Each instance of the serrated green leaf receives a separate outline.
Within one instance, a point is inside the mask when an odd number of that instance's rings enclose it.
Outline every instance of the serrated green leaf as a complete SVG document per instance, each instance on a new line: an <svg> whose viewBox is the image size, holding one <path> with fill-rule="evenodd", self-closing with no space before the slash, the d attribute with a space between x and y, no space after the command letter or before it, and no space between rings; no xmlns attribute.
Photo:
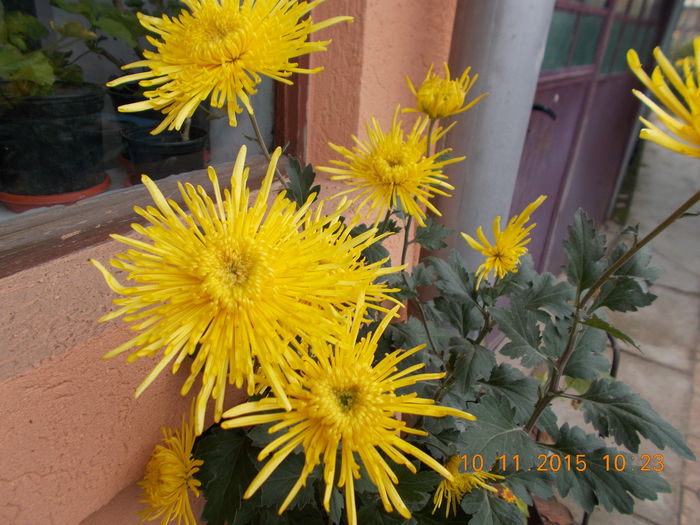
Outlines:
<svg viewBox="0 0 700 525"><path fill-rule="evenodd" d="M398 479L396 487L397 491L408 508L413 512L423 509L442 479L442 476L431 470L420 471L413 473L404 466L401 465L393 469Z"/></svg>
<svg viewBox="0 0 700 525"><path fill-rule="evenodd" d="M635 278L620 276L614 276L599 288L600 290L594 301L590 311L594 311L602 307L606 307L614 311L624 312L631 311L636 311L640 308L651 304L655 300L657 296L647 291L644 283Z"/></svg>
<svg viewBox="0 0 700 525"><path fill-rule="evenodd" d="M279 508L298 479L305 462L305 457L300 454L292 454L285 459L272 473L261 487L261 502L263 506L270 507L275 509ZM290 510L302 508L310 503L314 497L314 481L319 478L319 472L317 468L307 479L306 484L295 497L289 507Z"/></svg>
<svg viewBox="0 0 700 525"><path fill-rule="evenodd" d="M482 456L485 465L490 465L494 462L496 457L504 454L509 458L516 454L520 456L520 468L527 468L533 465L538 452L537 446L530 436L515 422L514 411L505 400L500 400L493 396L487 395L482 397L478 403L468 404L467 411L477 417L477 421L468 423L465 431L459 435L459 442L461 454L467 454L473 456L478 454Z"/></svg>
<svg viewBox="0 0 700 525"><path fill-rule="evenodd" d="M201 488L206 501L202 517L210 525L225 525L225 523L234 523L238 514L246 504L243 499L243 494L257 472L249 456L250 443L242 429L223 430L215 425L197 439L193 449L193 456L204 462L195 476L201 483Z"/></svg>
<svg viewBox="0 0 700 525"><path fill-rule="evenodd" d="M465 512L472 515L468 525L512 525L525 524L525 517L519 510L515 504L507 502L495 496L489 491L481 489L476 489L471 492L464 495L460 505Z"/></svg>
<svg viewBox="0 0 700 525"><path fill-rule="evenodd" d="M8 11L5 15L5 27L8 37L19 36L33 40L39 40L49 35L49 33L46 27L35 17L29 14L18 11Z"/></svg>
<svg viewBox="0 0 700 525"><path fill-rule="evenodd" d="M318 195L320 189L320 185L313 186L316 175L311 164L305 166L302 171L299 161L293 157L289 157L289 168L287 172L288 180L285 184L285 188L287 192L287 197L295 202L299 208L303 206L312 194Z"/></svg>
<svg viewBox="0 0 700 525"><path fill-rule="evenodd" d="M608 340L602 331L586 326L581 329L574 349L563 373L569 377L590 380L597 379L602 374L608 373L610 369L610 362L604 354ZM568 342L572 319L568 318L554 323L547 323L543 332L543 344L542 351L548 355L557 358L561 356Z"/></svg>
<svg viewBox="0 0 700 525"><path fill-rule="evenodd" d="M539 470L520 469L520 470L502 473L506 478L502 483L512 491L516 497L521 498L527 505L532 505L532 494L545 499L552 497L553 494L551 485L552 480L548 470Z"/></svg>
<svg viewBox="0 0 700 525"><path fill-rule="evenodd" d="M418 227L414 238L412 242L419 243L425 250L434 251L444 248L448 246L445 239L455 231L450 229L438 223L433 218L429 218L426 219L424 227Z"/></svg>
<svg viewBox="0 0 700 525"><path fill-rule="evenodd" d="M586 469L580 472L575 469L562 468L551 473L560 494L565 497L571 492L574 498L585 511L591 513L599 504L608 511L616 510L625 514L631 514L634 506L633 498L655 500L659 492L671 492L668 483L655 472L643 472L638 469L632 470L633 461L629 455L606 445L600 438L592 434L585 434L583 430L577 427L570 428L567 422L560 430L560 435L555 445L542 448L547 452L557 454L563 457L580 455L586 463ZM610 466L615 454L623 454L629 468L619 472ZM610 456L607 463L604 455Z"/></svg>
<svg viewBox="0 0 700 525"><path fill-rule="evenodd" d="M612 336L623 341L624 341L638 349L639 347L632 338L620 330L616 328L597 316L594 315L589 318L582 321L582 323L588 326L602 330L608 333Z"/></svg>
<svg viewBox="0 0 700 525"><path fill-rule="evenodd" d="M534 313L514 304L510 309L494 308L489 311L500 329L511 340L500 350L503 354L514 359L521 359L522 364L527 367L533 367L545 361L546 357L539 350L541 336L537 321L537 317Z"/></svg>
<svg viewBox="0 0 700 525"><path fill-rule="evenodd" d="M362 257L365 261L365 264L371 264L386 259L389 255L389 251L382 245L382 241L379 240L367 247L362 252ZM350 234L351 237L356 237L366 232L371 228L364 224L359 224L351 229ZM400 278L400 274L390 274L393 278L392 282L396 282L396 280Z"/></svg>
<svg viewBox="0 0 700 525"><path fill-rule="evenodd" d="M477 381L481 379L485 379L491 376L492 371L496 365L496 359L493 351L480 345L475 345L464 339L456 338L450 339L450 353L455 355L454 369L452 374L453 380L449 387L451 393L464 401L468 397ZM466 406L465 402L460 406Z"/></svg>
<svg viewBox="0 0 700 525"><path fill-rule="evenodd" d="M341 522L341 518L343 514L344 506L344 500L343 496L338 488L334 486L331 493L330 506L330 511L329 515L330 519L333 524L338 524Z"/></svg>
<svg viewBox="0 0 700 525"><path fill-rule="evenodd" d="M625 383L609 378L602 378L593 382L587 391L577 398L582 399L582 406L585 420L591 423L602 436L612 436L618 444L623 445L633 452L637 452L640 444L640 435L650 440L658 447L663 449L667 446L685 459L695 459L695 455L688 447L679 431L667 422L650 406L648 402L635 393Z"/></svg>
<svg viewBox="0 0 700 525"><path fill-rule="evenodd" d="M488 380L480 382L486 389L490 393L500 400L507 402L509 406L515 410L515 422L521 425L525 423L531 414L538 399L538 390L539 382L531 377L527 377L518 370L507 364L501 364L494 368Z"/></svg>
<svg viewBox="0 0 700 525"><path fill-rule="evenodd" d="M450 298L454 297L466 301L473 302L471 295L473 288L473 280L466 268L458 253L453 250L446 260L434 257L430 257L426 258L430 265L435 268L437 275L436 287L444 297Z"/></svg>
<svg viewBox="0 0 700 525"><path fill-rule="evenodd" d="M510 278L504 292L512 297L517 304L529 310L547 312L559 318L569 315L573 312L572 303L575 291L569 283L565 282L557 283L555 277L549 273L540 274L535 271L532 257L528 254L523 257L516 273L510 274Z"/></svg>
<svg viewBox="0 0 700 525"><path fill-rule="evenodd" d="M441 296L437 296L428 304L429 310L443 322L448 324L455 329L458 334L463 338L467 338L472 333L481 330L485 320L473 301L466 301L453 298L449 299Z"/></svg>
<svg viewBox="0 0 700 525"><path fill-rule="evenodd" d="M605 265L603 259L605 251L605 237L597 234L593 222L581 208L575 213L572 223L568 228L568 238L562 243L568 258L568 263L565 269L569 282L580 292L591 286L602 273Z"/></svg>

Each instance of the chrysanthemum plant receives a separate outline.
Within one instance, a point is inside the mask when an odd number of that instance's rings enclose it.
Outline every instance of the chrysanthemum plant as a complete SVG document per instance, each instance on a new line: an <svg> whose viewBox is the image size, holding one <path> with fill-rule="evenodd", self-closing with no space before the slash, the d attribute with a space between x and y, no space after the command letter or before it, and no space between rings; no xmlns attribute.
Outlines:
<svg viewBox="0 0 700 525"><path fill-rule="evenodd" d="M367 143L355 138L354 148L332 145L339 156L322 169L348 184L348 191L330 201L318 201L313 168L292 161L281 193L273 197L273 176L281 152L273 152L259 195L251 202L244 151L238 157L230 185L222 190L212 169L213 197L188 185L180 186L187 210L164 198L154 183L144 178L156 206L135 210L149 225L134 227L143 238L115 237L132 248L111 262L137 285L125 287L97 262L111 288L124 296L109 319L124 316L140 334L108 354L109 358L132 348L131 358L159 356L156 366L137 391L139 395L167 366L191 368L182 393L202 384L180 432L164 431L165 443L156 447L143 482L146 519L194 524L187 491L206 498L202 520L209 524L427 524L436 522L505 525L524 524L537 497L570 496L588 514L598 507L631 514L635 499L653 499L670 488L662 476L664 454L639 454L642 437L685 458L695 458L680 434L610 370L608 339L634 340L608 322L606 311L628 312L649 305L656 297L648 290L658 274L643 246L698 202L697 193L643 239L632 229L630 245L609 245L583 211L576 212L564 245L568 259L562 280L536 270L526 250L543 195L503 225L496 217L492 239L481 229L463 239L486 258L475 272L454 252L446 258L426 257L412 268L404 267L411 244L432 252L444 248L451 232L429 215L440 215L431 198L452 190L442 167L461 160L446 149L436 151L435 142L451 129L438 121L473 106L479 97L466 100L475 80L468 72L452 80L446 67L444 79L430 72L419 88L409 82L420 116L405 131L399 108L387 133L376 119L368 127ZM258 74L233 63L205 78L190 79L199 64L168 68L164 48L140 64L153 70L138 78L158 77L149 104L167 115L160 128L179 126L209 92L220 106L225 100L233 123L239 96L247 109ZM299 68L284 61L327 44L284 46L286 30L297 36L342 20L338 18L316 24L304 17L318 2L188 0L191 13L181 15L177 31L195 31L199 13L204 19L260 17L267 8L267 30L276 32L279 64L260 72L282 80ZM554 400L571 401L582 413L586 428L571 425L558 416ZM390 235L402 236L401 262L392 267L381 241ZM249 400L234 407L225 404L227 384L247 388ZM238 36L217 52L231 52L236 42L251 42ZM165 18L146 21L155 31L170 22ZM698 114L697 88L688 109ZM215 423L205 430L205 414L212 414ZM213 58L215 48L200 51Z"/></svg>

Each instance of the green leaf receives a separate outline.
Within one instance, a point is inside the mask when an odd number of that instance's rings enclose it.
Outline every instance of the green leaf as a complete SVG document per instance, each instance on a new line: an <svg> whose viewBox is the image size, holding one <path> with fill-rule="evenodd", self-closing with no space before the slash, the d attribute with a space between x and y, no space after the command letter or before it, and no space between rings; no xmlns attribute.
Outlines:
<svg viewBox="0 0 700 525"><path fill-rule="evenodd" d="M500 350L503 354L514 359L521 359L522 364L527 367L533 367L545 361L546 357L539 350L541 336L537 321L537 316L532 312L513 303L510 310L499 308L490 309L490 314L496 321L500 330L511 340Z"/></svg>
<svg viewBox="0 0 700 525"><path fill-rule="evenodd" d="M474 287L474 280L473 280L457 252L453 250L446 260L434 257L430 257L426 258L430 265L435 268L437 275L436 286L442 295L447 298L457 298L466 301L474 302L471 293Z"/></svg>
<svg viewBox="0 0 700 525"><path fill-rule="evenodd" d="M136 39L132 36L131 32L127 26L120 20L106 17L101 17L95 21L95 26L108 36L122 40L131 47L135 47L137 43Z"/></svg>
<svg viewBox="0 0 700 525"><path fill-rule="evenodd" d="M569 282L577 289L579 293L588 288L594 283L604 270L605 237L596 233L595 226L593 222L581 208L575 213L572 224L568 227L569 237L562 243L568 258L568 263L565 268Z"/></svg>
<svg viewBox="0 0 700 525"><path fill-rule="evenodd" d="M406 505L412 512L420 510L425 506L431 497L438 485L442 481L442 476L431 470L420 471L413 473L403 465L394 468L394 471L398 478L397 491Z"/></svg>
<svg viewBox="0 0 700 525"><path fill-rule="evenodd" d="M614 337L623 341L624 341L638 349L639 347L632 338L620 330L614 327L602 319L594 315L591 317L582 321L582 324L605 331Z"/></svg>
<svg viewBox="0 0 700 525"><path fill-rule="evenodd" d="M491 376L492 371L496 365L496 360L494 352L480 345L475 345L464 339L458 338L454 338L450 340L450 351L455 357L454 367L452 375L453 381L450 385L450 393L463 400L469 396L474 386L478 380L487 378ZM466 406L464 402L461 406Z"/></svg>
<svg viewBox="0 0 700 525"><path fill-rule="evenodd" d="M512 525L525 524L525 517L519 510L515 504L507 502L497 497L490 492L482 489L475 489L472 492L465 494L461 502L461 506L464 511L472 516L468 523L471 525Z"/></svg>
<svg viewBox="0 0 700 525"><path fill-rule="evenodd" d="M695 459L695 455L688 447L679 431L667 422L650 406L648 402L635 393L625 383L609 378L601 378L591 384L587 392L578 398L581 399L585 420L593 425L604 437L612 435L617 443L623 445L633 452L637 452L640 444L640 435L650 440L658 447L663 449L667 446L685 459Z"/></svg>
<svg viewBox="0 0 700 525"><path fill-rule="evenodd" d="M671 492L668 483L655 472L640 471L638 467L633 470L633 461L629 455L606 445L600 438L592 434L585 434L583 430L577 427L570 428L567 422L560 430L560 435L555 445L542 449L562 456L572 456L572 466L576 455L580 455L586 463L586 469L580 472L575 469L563 468L550 472L562 497L566 497L570 493L586 512L592 512L599 504L609 511L616 510L625 514L631 514L634 506L633 496L639 499L655 500L659 492ZM611 467L612 461L617 453L625 457L628 468L620 472ZM608 461L604 458L608 454Z"/></svg>
<svg viewBox="0 0 700 525"><path fill-rule="evenodd" d="M225 523L234 523L239 512L245 512L242 508L246 505L243 499L244 492L256 474L256 470L250 458L250 443L242 429L224 430L214 425L196 440L192 455L204 462L195 476L200 482L206 502L202 517L209 525L225 525Z"/></svg>
<svg viewBox="0 0 700 525"><path fill-rule="evenodd" d="M511 275L510 283L516 286L508 286L506 292L510 291L510 295L517 304L529 310L547 312L559 318L569 315L573 312L572 303L575 291L569 283L565 282L557 283L555 277L549 273L537 274L531 257L528 253L521 261L517 273Z"/></svg>
<svg viewBox="0 0 700 525"><path fill-rule="evenodd" d="M289 167L287 172L288 180L285 185L287 192L287 196L297 204L297 208L303 206L312 194L318 195L320 189L320 185L313 185L316 175L311 164L305 166L302 171L299 161L293 157L289 157Z"/></svg>
<svg viewBox="0 0 700 525"><path fill-rule="evenodd" d="M455 299L448 299L441 296L437 296L428 304L429 310L443 322L449 324L463 338L467 338L471 333L479 331L482 327L484 323L484 319L473 301L467 301Z"/></svg>
<svg viewBox="0 0 700 525"><path fill-rule="evenodd" d="M382 241L379 240L367 247L362 252L362 256L365 260L365 264L371 264L385 259L390 256L388 250L382 245ZM351 237L356 237L368 231L371 228L364 224L359 224L351 229L350 234ZM390 274L393 279L398 279L399 274Z"/></svg>
<svg viewBox="0 0 700 525"><path fill-rule="evenodd" d="M379 504L372 502L375 504L357 505L357 523L364 525L418 525L414 518L406 520L396 512L388 513L381 508Z"/></svg>
<svg viewBox="0 0 700 525"><path fill-rule="evenodd" d="M444 248L448 246L444 240L455 231L447 228L442 225L437 223L434 219L430 217L426 219L424 227L418 227L414 238L411 242L419 243L425 250L434 251Z"/></svg>
<svg viewBox="0 0 700 525"><path fill-rule="evenodd" d="M627 277L614 276L602 285L598 294L595 299L590 311L594 311L599 308L606 307L614 311L624 312L631 311L636 311L640 308L651 304L655 300L657 296L647 291L647 287L645 283L635 278Z"/></svg>
<svg viewBox="0 0 700 525"><path fill-rule="evenodd" d="M610 362L604 354L606 349L607 339L604 332L591 327L585 326L581 330L574 349L564 371L565 375L574 378L591 380L596 379L602 374L608 373L610 369ZM572 319L570 318L558 322L546 324L543 334L544 345L543 350L547 355L557 358L561 356L568 342Z"/></svg>
<svg viewBox="0 0 700 525"><path fill-rule="evenodd" d="M551 485L552 480L548 470L541 470L519 469L521 470L503 473L506 478L502 483L513 492L515 496L521 499L528 505L532 505L532 501L531 494L546 499L552 497L553 494Z"/></svg>
<svg viewBox="0 0 700 525"><path fill-rule="evenodd" d="M261 487L261 502L263 506L278 509L298 479L305 462L304 456L300 454L292 454L285 459L272 473ZM318 469L307 478L306 484L299 492L290 505L288 509L302 508L310 503L314 497L314 482L319 476Z"/></svg>
<svg viewBox="0 0 700 525"><path fill-rule="evenodd" d="M20 36L27 39L39 40L49 35L49 31L35 16L18 11L10 11L5 14L5 26L8 37L16 36Z"/></svg>
<svg viewBox="0 0 700 525"><path fill-rule="evenodd" d="M488 381L483 381L482 383L486 390L500 400L507 402L509 406L515 410L515 421L519 424L524 424L527 420L532 412L538 398L538 390L539 382L531 377L527 377L518 370L507 364L501 364L494 368Z"/></svg>
<svg viewBox="0 0 700 525"><path fill-rule="evenodd" d="M334 486L331 493L330 506L330 511L329 515L332 523L336 524L340 523L344 508L344 498L337 486Z"/></svg>
<svg viewBox="0 0 700 525"><path fill-rule="evenodd" d="M527 468L533 465L538 452L537 446L530 436L515 421L514 411L505 400L500 400L493 396L487 395L482 397L478 403L470 403L466 410L477 417L477 421L468 423L466 430L459 435L459 451L470 456L481 455L484 461L485 466L493 464L497 456L504 455L509 458L516 454L520 456L520 468Z"/></svg>

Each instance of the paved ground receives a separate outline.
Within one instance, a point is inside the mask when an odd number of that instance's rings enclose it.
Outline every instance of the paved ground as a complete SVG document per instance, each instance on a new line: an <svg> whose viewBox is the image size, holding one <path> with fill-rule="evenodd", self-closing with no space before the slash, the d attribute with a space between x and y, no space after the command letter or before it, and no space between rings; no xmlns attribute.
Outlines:
<svg viewBox="0 0 700 525"><path fill-rule="evenodd" d="M611 315L612 324L630 335L641 347L642 353L624 344L619 376L650 402L652 406L686 436L690 447L700 458L700 217L691 217L679 220L652 242L653 263L663 271L652 291L659 297L652 305L634 313ZM682 156L646 142L627 224L640 224L640 231L643 236L700 188L700 160ZM666 467L664 473L673 490L672 494L663 494L658 501L636 503L635 514L626 516L598 511L591 516L589 525L696 525L700 523L700 463L683 461L668 450L660 451L647 444L642 453L663 453Z"/></svg>

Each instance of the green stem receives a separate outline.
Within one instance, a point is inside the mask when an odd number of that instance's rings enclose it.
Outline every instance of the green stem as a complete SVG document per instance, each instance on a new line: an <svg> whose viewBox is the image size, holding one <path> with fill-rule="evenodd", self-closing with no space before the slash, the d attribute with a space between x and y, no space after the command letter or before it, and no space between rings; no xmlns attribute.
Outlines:
<svg viewBox="0 0 700 525"><path fill-rule="evenodd" d="M412 223L412 216L409 215L405 223L404 228L404 235L400 266L401 265L405 265L407 253L408 246L410 243L408 239Z"/></svg>
<svg viewBox="0 0 700 525"><path fill-rule="evenodd" d="M251 124L256 136L256 140L260 148L268 163L268 165L271 161L271 156L269 152L265 143L254 113L247 111ZM281 173L277 167L275 167L275 175L280 183L285 187L286 187L285 181Z"/></svg>
<svg viewBox="0 0 700 525"><path fill-rule="evenodd" d="M184 122L182 129L180 133L181 138L182 142L185 142L190 140L190 134L192 118L191 117L187 117Z"/></svg>
<svg viewBox="0 0 700 525"><path fill-rule="evenodd" d="M384 219L380 228L377 235L378 236L382 235L386 230L393 210L389 208L386 213Z"/></svg>
<svg viewBox="0 0 700 525"><path fill-rule="evenodd" d="M700 200L700 191L698 191L641 240L635 244L606 270L591 286L582 300L580 304L585 305L593 296L597 291L619 268L639 251L643 247L656 237L660 233L681 216L689 209Z"/></svg>
<svg viewBox="0 0 700 525"><path fill-rule="evenodd" d="M559 383L569 361L576 347L580 333L578 327L580 321L579 317L585 306L596 293L601 286L623 265L628 261L642 248L680 217L689 209L700 200L700 192L699 190L641 240L633 245L598 278L590 287L582 299L577 302L566 346L563 353L554 364L553 371L548 383L547 390L539 399L530 418L524 427L525 431L529 433L533 429L542 413L553 399L563 395ZM580 296L581 291L577 290L576 298Z"/></svg>
<svg viewBox="0 0 700 525"><path fill-rule="evenodd" d="M432 139L433 129L437 121L437 119L430 119L427 136L427 155L428 157L432 156L432 147L433 149Z"/></svg>

